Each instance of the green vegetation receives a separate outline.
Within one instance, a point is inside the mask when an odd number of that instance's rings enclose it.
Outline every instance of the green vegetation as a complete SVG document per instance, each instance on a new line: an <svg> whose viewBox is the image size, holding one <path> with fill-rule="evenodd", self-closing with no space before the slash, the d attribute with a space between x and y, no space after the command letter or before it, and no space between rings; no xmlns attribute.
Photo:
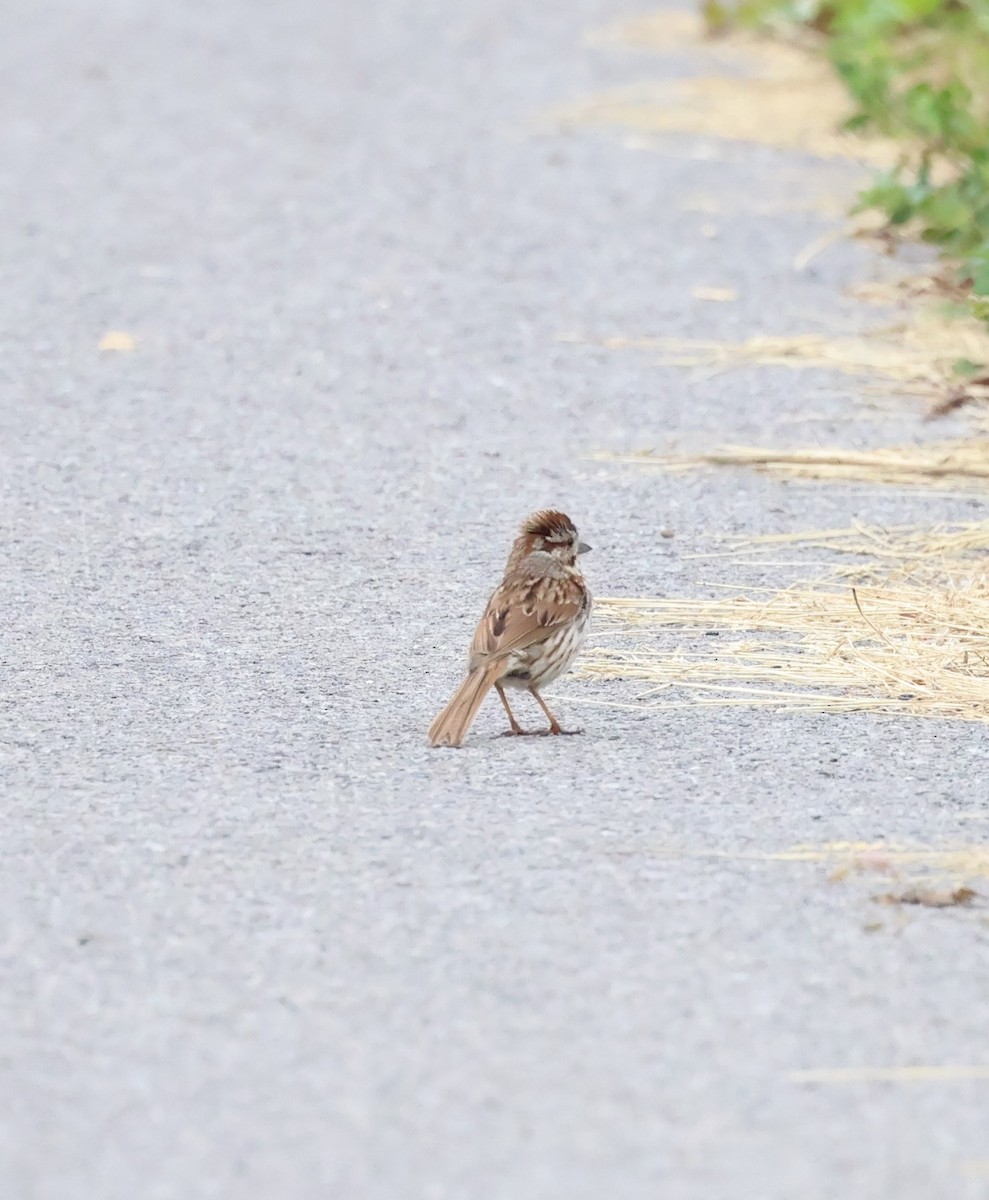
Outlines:
<svg viewBox="0 0 989 1200"><path fill-rule="evenodd" d="M848 127L874 131L902 141L904 152L899 167L881 177L860 196L859 209L882 210L891 225L942 247L954 279L962 285L976 314L989 322L989 0L736 0L703 0L703 12L712 33L740 24L783 35L812 38L821 44L849 89L858 107Z"/></svg>

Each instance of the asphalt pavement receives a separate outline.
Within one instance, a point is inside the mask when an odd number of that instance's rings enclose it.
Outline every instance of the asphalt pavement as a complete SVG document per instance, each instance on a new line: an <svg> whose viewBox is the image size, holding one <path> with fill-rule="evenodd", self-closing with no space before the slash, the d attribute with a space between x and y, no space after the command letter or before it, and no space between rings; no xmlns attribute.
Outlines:
<svg viewBox="0 0 989 1200"><path fill-rule="evenodd" d="M462 752L430 750L424 732L456 684L471 633L521 517L543 505L565 509L594 548L586 572L596 595L699 595L740 577L731 559L694 559L718 535L981 515L981 501L858 487L798 487L740 472L675 476L592 459L597 450L816 439L858 446L928 436L908 406L864 417L848 377L761 367L726 374L655 366L647 354L602 348L609 335L855 332L865 317L843 289L879 270L866 246L837 242L800 273L793 258L835 224L806 198L850 194L857 167L686 135L630 144L620 131L558 127L544 114L613 86L695 71L688 58L590 45L585 32L646 5L608 0L376 0L372 3L8 0L0 17L0 330L0 773L4 802L0 920L0 1194L7 1200L794 1200L968 1200L989 1195L989 1085L986 1008L989 931L985 909L884 913L861 886L829 883L827 865L766 856L848 840L951 844L983 835L989 745L983 725L709 707L650 714L588 701L632 701L634 685L562 679L552 690L561 716L584 727L582 738L502 740L500 706L487 704ZM796 1071L966 1067L971 1077L809 1082ZM735 288L735 304L696 300L694 286Z"/></svg>

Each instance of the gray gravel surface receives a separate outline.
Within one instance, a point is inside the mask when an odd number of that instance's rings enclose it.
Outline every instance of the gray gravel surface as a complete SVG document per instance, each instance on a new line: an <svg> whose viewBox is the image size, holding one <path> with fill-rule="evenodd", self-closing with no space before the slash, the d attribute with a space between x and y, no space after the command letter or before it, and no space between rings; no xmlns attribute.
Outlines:
<svg viewBox="0 0 989 1200"><path fill-rule="evenodd" d="M7 1200L345 1200L655 1200L932 1200L989 1196L989 1080L804 1085L789 1073L816 1068L986 1064L986 911L886 914L861 886L829 884L826 865L745 857L842 840L973 841L986 796L987 740L982 726L708 708L657 715L581 702L631 700L633 685L563 681L554 688L561 712L587 729L583 739L501 741L498 705L487 705L463 752L430 752L423 731L458 679L466 644L519 519L535 506L563 506L595 548L587 569L597 594L699 594L742 577L731 561L691 559L718 534L979 515L976 502L860 488L797 488L743 474L673 477L590 459L593 450L731 441L880 442L925 435L907 409L851 422L854 388L844 377L759 369L710 377L560 336L854 331L865 318L841 288L878 270L865 248L837 244L798 274L792 258L829 225L807 197L849 193L855 169L758 148L673 137L634 151L617 132L560 130L539 115L615 84L691 74L686 59L587 46L584 31L638 7L601 0L376 0L372 3L6 0L0 20L3 389L0 410L3 846L0 1194ZM694 284L737 288L735 305L696 302ZM107 330L130 332L133 352L100 352ZM721 199L723 216L704 216L685 201L698 193Z"/></svg>

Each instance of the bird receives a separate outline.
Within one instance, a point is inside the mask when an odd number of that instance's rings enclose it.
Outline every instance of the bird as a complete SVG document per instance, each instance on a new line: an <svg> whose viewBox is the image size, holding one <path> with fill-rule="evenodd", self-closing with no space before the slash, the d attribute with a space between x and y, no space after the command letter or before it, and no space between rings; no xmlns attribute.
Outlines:
<svg viewBox="0 0 989 1200"><path fill-rule="evenodd" d="M502 581L491 597L472 638L466 678L429 728L428 737L431 746L460 747L487 693L494 687L511 723L505 736L525 734L508 703L506 688L529 690L549 720L549 729L534 732L556 735L581 732L563 730L538 691L564 673L578 656L587 636L593 602L577 559L592 548L580 541L576 527L568 515L556 510L539 510L525 519L511 548Z"/></svg>

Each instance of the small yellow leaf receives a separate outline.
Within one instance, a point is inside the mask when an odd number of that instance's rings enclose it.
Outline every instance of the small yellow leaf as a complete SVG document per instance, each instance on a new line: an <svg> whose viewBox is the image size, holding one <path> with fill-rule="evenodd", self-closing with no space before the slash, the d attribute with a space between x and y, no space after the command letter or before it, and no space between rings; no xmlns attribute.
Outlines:
<svg viewBox="0 0 989 1200"><path fill-rule="evenodd" d="M100 351L121 352L127 352L133 350L136 344L135 338L129 333L117 330L111 330L106 333L99 342Z"/></svg>
<svg viewBox="0 0 989 1200"><path fill-rule="evenodd" d="M692 294L695 299L716 302L731 302L738 299L738 292L732 287L719 287L697 286L692 289Z"/></svg>

